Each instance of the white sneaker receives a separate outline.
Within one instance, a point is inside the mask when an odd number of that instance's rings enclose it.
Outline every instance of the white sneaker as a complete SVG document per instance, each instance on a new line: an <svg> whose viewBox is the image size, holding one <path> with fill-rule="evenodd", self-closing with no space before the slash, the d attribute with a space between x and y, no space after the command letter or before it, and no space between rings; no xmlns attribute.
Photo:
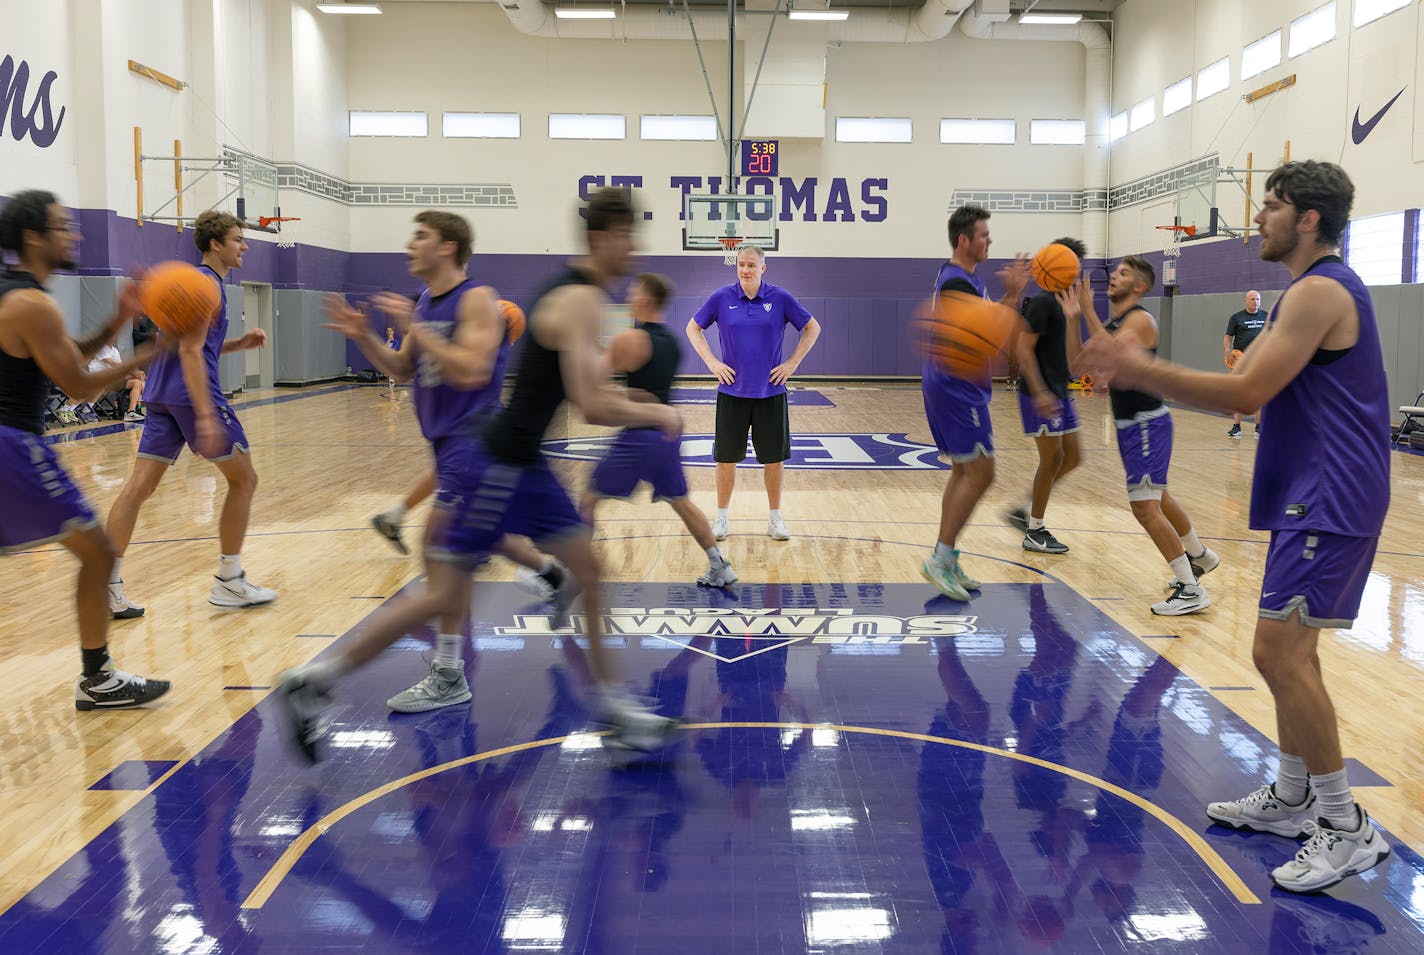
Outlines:
<svg viewBox="0 0 1424 955"><path fill-rule="evenodd" d="M1219 555L1208 547L1204 547L1203 553L1195 557L1188 555L1189 562L1195 575L1198 579L1216 569L1220 563Z"/></svg>
<svg viewBox="0 0 1424 955"><path fill-rule="evenodd" d="M463 671L457 668L441 666L438 662L431 661L429 674L417 684L388 699L387 704L392 711L403 713L419 713L467 702L473 696Z"/></svg>
<svg viewBox="0 0 1424 955"><path fill-rule="evenodd" d="M519 565L516 569L515 583L522 589L544 600L552 599L554 592L547 579L541 574L529 568ZM554 564L566 579L569 574L568 569L560 562L555 559Z"/></svg>
<svg viewBox="0 0 1424 955"><path fill-rule="evenodd" d="M736 583L739 579L729 561L724 560L719 563L710 563L707 571L696 580L696 585L704 587L724 587Z"/></svg>
<svg viewBox="0 0 1424 955"><path fill-rule="evenodd" d="M768 529L767 533L770 538L775 540L782 541L789 540L791 536L784 521L781 517L778 516L769 518Z"/></svg>
<svg viewBox="0 0 1424 955"><path fill-rule="evenodd" d="M132 603L127 597L120 580L117 584L111 583L108 588L109 606L112 619L117 620L133 619L144 616L145 608Z"/></svg>
<svg viewBox="0 0 1424 955"><path fill-rule="evenodd" d="M612 727L612 732L603 738L603 745L619 765L630 765L653 756L666 745L681 725L679 720L661 716L624 694L611 693L603 696L598 708L599 718Z"/></svg>
<svg viewBox="0 0 1424 955"><path fill-rule="evenodd" d="M1316 831L1304 844L1293 859L1272 871L1271 877L1275 885L1288 891L1305 893L1318 892L1336 885L1348 877L1373 868L1389 856L1391 849L1362 808L1357 807L1358 823L1354 830L1335 829L1323 818L1319 820Z"/></svg>
<svg viewBox="0 0 1424 955"><path fill-rule="evenodd" d="M1293 807L1277 797L1273 783L1261 787L1247 796L1231 801L1209 803L1205 812L1212 821L1228 827L1270 833L1291 838L1300 838L1314 832L1317 801L1313 791L1309 792L1304 802Z"/></svg>
<svg viewBox="0 0 1424 955"><path fill-rule="evenodd" d="M236 577L225 580L220 578L216 578L209 597L209 603L216 606L235 608L269 604L278 598L278 592L272 589L258 586L248 582L243 571Z"/></svg>
<svg viewBox="0 0 1424 955"><path fill-rule="evenodd" d="M729 535L729 522L728 518L721 516L716 516L711 523L711 527L714 539L719 541L726 540Z"/></svg>
<svg viewBox="0 0 1424 955"><path fill-rule="evenodd" d="M1180 581L1174 581L1172 593L1164 600L1152 605L1151 610L1155 615L1176 616L1191 614L1208 608L1211 604L1205 589L1199 584L1190 584Z"/></svg>

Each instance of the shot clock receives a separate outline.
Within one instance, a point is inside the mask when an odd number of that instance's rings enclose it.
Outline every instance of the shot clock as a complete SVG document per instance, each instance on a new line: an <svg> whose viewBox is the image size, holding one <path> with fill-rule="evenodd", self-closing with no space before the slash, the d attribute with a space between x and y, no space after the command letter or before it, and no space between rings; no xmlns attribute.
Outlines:
<svg viewBox="0 0 1424 955"><path fill-rule="evenodd" d="M741 144L741 176L779 176L779 143L775 140L743 140Z"/></svg>

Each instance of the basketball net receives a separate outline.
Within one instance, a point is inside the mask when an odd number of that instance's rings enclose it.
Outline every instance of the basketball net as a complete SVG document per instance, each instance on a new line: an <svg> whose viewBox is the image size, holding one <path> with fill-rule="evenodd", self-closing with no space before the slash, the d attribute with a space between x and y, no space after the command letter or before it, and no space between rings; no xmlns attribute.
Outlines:
<svg viewBox="0 0 1424 955"><path fill-rule="evenodd" d="M719 237L717 241L722 245L724 253L724 264L729 267L737 265L737 251L738 247L747 241L744 237L734 237Z"/></svg>
<svg viewBox="0 0 1424 955"><path fill-rule="evenodd" d="M1171 235L1171 242L1163 250L1163 257L1162 281L1164 286L1176 286L1179 260L1182 254L1182 244L1184 239L1195 236L1196 229L1194 225L1158 225L1156 229L1169 231Z"/></svg>
<svg viewBox="0 0 1424 955"><path fill-rule="evenodd" d="M296 228L292 223L300 221L300 217L270 216L260 216L258 222L260 228L266 229L275 222L278 226L276 245L280 248L287 249L294 248L297 243Z"/></svg>

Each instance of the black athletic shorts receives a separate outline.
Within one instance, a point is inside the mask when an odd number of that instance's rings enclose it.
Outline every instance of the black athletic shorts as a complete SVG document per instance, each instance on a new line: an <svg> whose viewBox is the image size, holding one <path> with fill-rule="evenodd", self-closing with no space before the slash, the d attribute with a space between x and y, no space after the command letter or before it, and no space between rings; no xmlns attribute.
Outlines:
<svg viewBox="0 0 1424 955"><path fill-rule="evenodd" d="M736 463L745 459L747 436L749 429L757 461L763 464L782 462L790 458L789 422L787 397L785 393L763 398L747 398L728 395L719 391L717 395L714 449L714 460L719 463Z"/></svg>

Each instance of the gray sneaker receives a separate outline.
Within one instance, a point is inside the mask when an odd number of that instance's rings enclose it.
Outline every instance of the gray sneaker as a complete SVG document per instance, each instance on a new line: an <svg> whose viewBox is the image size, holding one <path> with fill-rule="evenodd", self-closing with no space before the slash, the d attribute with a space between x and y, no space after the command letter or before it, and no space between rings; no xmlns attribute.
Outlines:
<svg viewBox="0 0 1424 955"><path fill-rule="evenodd" d="M1204 547L1203 553L1196 556L1187 555L1195 577L1199 578L1216 569L1220 563L1219 555L1209 548Z"/></svg>
<svg viewBox="0 0 1424 955"><path fill-rule="evenodd" d="M409 553L408 549L401 537L401 525L389 519L385 513L375 515L371 519L371 525L379 534L390 542L400 553L404 555Z"/></svg>
<svg viewBox="0 0 1424 955"><path fill-rule="evenodd" d="M1020 505L1009 509L1003 513L1004 519L1012 526L1025 533L1028 531L1028 523L1030 515L1028 508Z"/></svg>
<svg viewBox="0 0 1424 955"><path fill-rule="evenodd" d="M473 697L464 672L457 668L441 666L438 662L431 661L429 674L418 683L388 699L387 704L392 711L403 713L419 713L467 702Z"/></svg>
<svg viewBox="0 0 1424 955"><path fill-rule="evenodd" d="M1174 581L1172 592L1166 599L1155 604L1150 609L1153 614L1165 616L1177 616L1191 614L1210 607L1210 600L1204 588L1199 584L1190 584L1180 581Z"/></svg>
<svg viewBox="0 0 1424 955"><path fill-rule="evenodd" d="M1027 530L1022 543L1022 549L1026 551L1051 554L1063 554L1069 552L1069 547L1057 540L1052 533L1045 528Z"/></svg>
<svg viewBox="0 0 1424 955"><path fill-rule="evenodd" d="M735 583L739 580L729 561L724 560L719 563L710 563L707 571L696 580L697 585L703 587L725 587Z"/></svg>
<svg viewBox="0 0 1424 955"><path fill-rule="evenodd" d="M1290 838L1298 838L1312 834L1316 828L1315 817L1318 803L1312 790L1301 804L1292 806L1277 796L1272 782L1241 798L1228 801L1210 802L1206 808L1206 814L1215 823L1229 827L1273 834Z"/></svg>

